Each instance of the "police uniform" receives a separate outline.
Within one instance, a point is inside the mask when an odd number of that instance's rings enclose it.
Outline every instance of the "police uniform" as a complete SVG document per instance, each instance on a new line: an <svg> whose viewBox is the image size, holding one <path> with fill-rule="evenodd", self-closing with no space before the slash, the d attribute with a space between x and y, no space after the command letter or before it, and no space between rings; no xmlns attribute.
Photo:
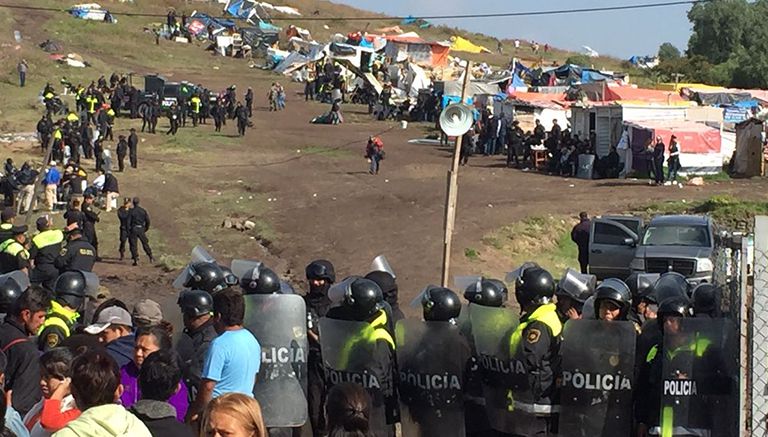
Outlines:
<svg viewBox="0 0 768 437"><path fill-rule="evenodd" d="M33 283L42 283L46 289L50 289L59 274L58 270L55 265L55 261L61 252L64 239L64 233L60 230L47 230L41 232L32 238L32 242L30 250L30 257L35 261L35 266L30 275L30 281Z"/></svg>
<svg viewBox="0 0 768 437"><path fill-rule="evenodd" d="M69 337L80 315L77 311L66 308L55 300L51 301L51 307L38 333L38 345L39 349L45 352L60 345L63 340Z"/></svg>
<svg viewBox="0 0 768 437"><path fill-rule="evenodd" d="M193 401L196 396L201 380L202 370L206 355L211 343L218 335L213 325L213 320L211 319L195 330L185 329L179 339L176 347L180 360L182 368L182 374L185 384L190 390L190 395Z"/></svg>
<svg viewBox="0 0 768 437"><path fill-rule="evenodd" d="M13 224L11 223L4 223L0 224L0 243L4 242L9 239L13 238L13 231L12 233Z"/></svg>
<svg viewBox="0 0 768 437"><path fill-rule="evenodd" d="M512 334L510 340L510 355L513 361L525 369L525 374L519 376L528 380L521 383L523 387L527 386L530 390L525 390L524 395L509 393L510 408L536 417L536 426L541 425L542 430L556 431L558 407L553 403L557 400L555 380L559 372L560 364L559 352L560 346L560 335L562 331L562 324L559 318L554 304L549 303L540 306L532 312L521 317L520 323Z"/></svg>
<svg viewBox="0 0 768 437"><path fill-rule="evenodd" d="M82 271L91 272L96 260L96 252L93 246L82 238L69 241L65 247L61 251L55 262L55 266L58 268L59 272L72 271Z"/></svg>
<svg viewBox="0 0 768 437"><path fill-rule="evenodd" d="M82 211L84 216L84 220L82 232L83 237L90 243L94 250L94 252L98 257L98 240L95 227L97 222L99 221L99 215L94 209L93 204L84 203L82 207Z"/></svg>
<svg viewBox="0 0 768 437"><path fill-rule="evenodd" d="M0 273L8 273L17 270L29 269L30 265L30 257L29 253L22 244L18 243L15 239L9 239L0 244Z"/></svg>

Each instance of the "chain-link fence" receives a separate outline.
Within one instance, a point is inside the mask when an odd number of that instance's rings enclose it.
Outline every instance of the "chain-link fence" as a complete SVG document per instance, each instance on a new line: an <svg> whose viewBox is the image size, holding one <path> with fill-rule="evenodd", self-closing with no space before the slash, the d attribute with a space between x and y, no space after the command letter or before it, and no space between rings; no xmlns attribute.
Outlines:
<svg viewBox="0 0 768 437"><path fill-rule="evenodd" d="M743 313L747 319L742 325L742 342L746 347L746 353L741 355L747 366L747 372L743 375L742 384L742 394L746 397L743 401L746 430L744 434L756 437L766 436L766 419L768 415L768 398L766 390L768 386L768 216L758 216L755 220L754 245L751 265L753 270L751 280L743 281L744 308ZM744 251L750 253L749 247Z"/></svg>

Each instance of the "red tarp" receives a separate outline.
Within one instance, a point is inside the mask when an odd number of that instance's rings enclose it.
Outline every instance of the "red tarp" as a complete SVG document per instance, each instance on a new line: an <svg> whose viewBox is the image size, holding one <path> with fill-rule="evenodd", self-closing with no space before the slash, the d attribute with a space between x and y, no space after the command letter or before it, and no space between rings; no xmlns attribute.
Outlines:
<svg viewBox="0 0 768 437"><path fill-rule="evenodd" d="M673 105L683 103L685 100L678 94L673 92L667 91L627 87L616 87L606 86L604 99L607 101L638 101L666 105Z"/></svg>
<svg viewBox="0 0 768 437"><path fill-rule="evenodd" d="M661 136L665 144L669 144L672 135L676 136L682 153L706 154L711 153L720 153L721 147L721 135L719 130L709 127L702 123L698 123L686 121L632 121L624 124L637 129L652 130L654 136Z"/></svg>
<svg viewBox="0 0 768 437"><path fill-rule="evenodd" d="M565 93L540 93L517 91L511 88L509 88L507 93L509 98L530 104L532 106L544 108L554 108L559 109L568 108L571 102L566 101Z"/></svg>

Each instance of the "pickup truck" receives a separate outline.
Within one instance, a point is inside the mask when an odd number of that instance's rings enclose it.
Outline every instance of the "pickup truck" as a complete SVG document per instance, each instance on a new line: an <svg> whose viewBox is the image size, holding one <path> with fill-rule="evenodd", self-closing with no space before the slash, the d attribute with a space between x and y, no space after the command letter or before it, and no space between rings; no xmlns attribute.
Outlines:
<svg viewBox="0 0 768 437"><path fill-rule="evenodd" d="M714 267L712 258L718 233L715 224L709 216L695 215L664 215L654 217L646 226L641 218L632 216L609 216L592 219L589 252L589 272L601 279L610 277L625 278L632 272L659 273L674 271L685 276L692 285L712 281Z"/></svg>

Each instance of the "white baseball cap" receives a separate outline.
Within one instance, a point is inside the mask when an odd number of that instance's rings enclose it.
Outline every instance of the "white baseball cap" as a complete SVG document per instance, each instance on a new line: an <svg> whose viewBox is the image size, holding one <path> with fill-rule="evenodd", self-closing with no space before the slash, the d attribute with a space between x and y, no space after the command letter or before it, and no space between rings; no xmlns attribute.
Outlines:
<svg viewBox="0 0 768 437"><path fill-rule="evenodd" d="M100 312L96 322L85 328L85 332L94 335L101 333L111 325L114 324L128 326L132 326L132 317L128 311L118 306L112 306L106 308Z"/></svg>

